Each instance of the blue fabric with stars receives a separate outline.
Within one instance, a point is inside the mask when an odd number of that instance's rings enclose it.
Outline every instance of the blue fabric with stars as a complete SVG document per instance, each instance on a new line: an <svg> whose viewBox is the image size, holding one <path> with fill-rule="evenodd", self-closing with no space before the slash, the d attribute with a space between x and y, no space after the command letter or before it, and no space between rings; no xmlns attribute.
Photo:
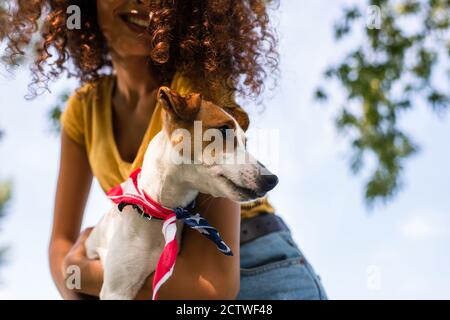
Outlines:
<svg viewBox="0 0 450 320"><path fill-rule="evenodd" d="M225 243L222 239L219 233L215 228L211 226L205 218L201 217L199 213L193 214L188 210L191 209L196 205L193 203L186 208L177 208L173 209L178 219L183 221L187 225L215 243L219 251L228 256L233 256L231 249Z"/></svg>

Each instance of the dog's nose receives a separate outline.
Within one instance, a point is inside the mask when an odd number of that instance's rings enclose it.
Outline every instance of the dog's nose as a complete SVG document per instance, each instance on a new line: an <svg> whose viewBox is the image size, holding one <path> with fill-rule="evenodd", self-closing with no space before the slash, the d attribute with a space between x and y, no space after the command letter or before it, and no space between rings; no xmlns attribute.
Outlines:
<svg viewBox="0 0 450 320"><path fill-rule="evenodd" d="M263 175L259 176L257 183L258 185L259 193L264 194L273 189L278 184L279 180L277 176L273 174L269 174L267 175Z"/></svg>

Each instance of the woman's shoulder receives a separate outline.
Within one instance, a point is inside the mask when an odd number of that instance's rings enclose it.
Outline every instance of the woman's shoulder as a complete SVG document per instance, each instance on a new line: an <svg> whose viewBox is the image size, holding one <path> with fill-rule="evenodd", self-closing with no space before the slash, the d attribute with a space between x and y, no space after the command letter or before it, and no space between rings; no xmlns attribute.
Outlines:
<svg viewBox="0 0 450 320"><path fill-rule="evenodd" d="M108 98L108 94L109 94L114 82L114 75L105 75L94 81L84 84L75 90L70 99L76 100L82 104L87 107L92 106L94 101L102 100Z"/></svg>
<svg viewBox="0 0 450 320"><path fill-rule="evenodd" d="M114 76L104 76L93 82L85 84L77 89L75 91L69 98L60 119L62 127L69 136L76 142L85 146L91 136L92 128L99 126L93 126L93 121L105 121L104 112L108 105L109 93L112 87Z"/></svg>

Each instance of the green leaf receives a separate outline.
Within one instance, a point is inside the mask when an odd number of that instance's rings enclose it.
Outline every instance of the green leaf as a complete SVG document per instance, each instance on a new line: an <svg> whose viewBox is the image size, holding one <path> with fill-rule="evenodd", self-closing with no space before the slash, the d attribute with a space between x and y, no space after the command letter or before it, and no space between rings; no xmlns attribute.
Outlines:
<svg viewBox="0 0 450 320"><path fill-rule="evenodd" d="M449 0L439 0L419 1L413 0L369 0L358 8L351 10L343 8L343 16L335 26L335 37L338 42L345 36L349 37L359 28L364 27L363 38L350 49L340 62L328 67L324 74L324 80L337 82L346 94L347 100L339 103L345 106L349 105L348 101L356 102L357 109L345 107L336 119L336 126L338 131L352 134L346 135L350 146L349 168L355 174L369 173L364 192L366 202L370 207L379 202L385 203L394 198L402 185L401 178L403 174L405 161L419 150L411 137L399 127L398 120L406 112L412 112L419 101L426 102L434 112L441 112L449 108L449 90L443 91L443 86L448 88L450 76L445 83L439 83L440 91L434 82L438 66L448 65L450 55ZM368 5L375 5L381 7L381 29L365 28L363 24L356 22L360 16L352 13L363 12ZM375 159L374 169L364 166L368 155ZM320 98L320 91L328 84L322 84L316 92L316 97ZM332 97L327 95L329 104L337 105ZM401 23L406 17L409 23ZM412 25L420 27L412 29L408 27Z"/></svg>

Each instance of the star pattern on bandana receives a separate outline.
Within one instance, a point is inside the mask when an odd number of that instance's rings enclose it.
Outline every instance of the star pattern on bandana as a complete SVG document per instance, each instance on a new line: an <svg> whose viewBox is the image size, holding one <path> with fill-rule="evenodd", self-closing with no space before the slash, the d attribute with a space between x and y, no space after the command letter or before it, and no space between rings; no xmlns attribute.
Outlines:
<svg viewBox="0 0 450 320"><path fill-rule="evenodd" d="M188 219L195 220L197 224L201 224L199 223L201 222L203 218L199 215L201 214L196 213L198 214L194 214L196 215L189 217L191 218L186 218Z"/></svg>
<svg viewBox="0 0 450 320"><path fill-rule="evenodd" d="M187 209L183 208L176 208L174 210L177 216L177 219L181 220L187 225L215 243L219 251L220 251L226 255L231 256L233 255L231 248L227 246L222 239L218 231L208 223L209 222L198 213L192 215Z"/></svg>

